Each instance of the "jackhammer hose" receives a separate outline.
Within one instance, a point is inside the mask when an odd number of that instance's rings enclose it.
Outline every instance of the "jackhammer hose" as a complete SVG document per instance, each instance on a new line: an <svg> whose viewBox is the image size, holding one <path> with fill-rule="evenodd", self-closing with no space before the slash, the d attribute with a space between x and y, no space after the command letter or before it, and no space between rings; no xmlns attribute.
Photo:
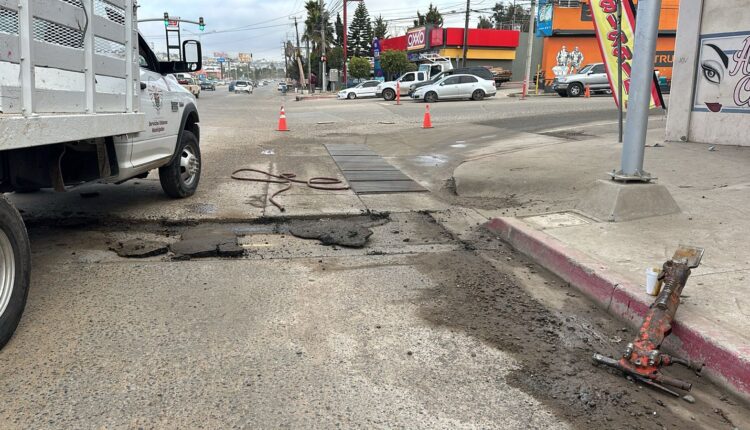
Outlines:
<svg viewBox="0 0 750 430"><path fill-rule="evenodd" d="M321 190L333 191L350 190L349 186L342 185L343 181L337 178L331 177L313 177L306 180L296 179L297 175L293 173L282 173L278 175L262 170L250 168L242 168L235 171L231 174L231 178L236 180L245 181L267 183L286 184L286 187L274 193L269 197L269 201L278 208L281 212L285 212L285 208L274 199L278 195L291 189L294 183L306 184L309 188ZM268 176L265 178L255 178L237 175L244 172L257 173Z"/></svg>

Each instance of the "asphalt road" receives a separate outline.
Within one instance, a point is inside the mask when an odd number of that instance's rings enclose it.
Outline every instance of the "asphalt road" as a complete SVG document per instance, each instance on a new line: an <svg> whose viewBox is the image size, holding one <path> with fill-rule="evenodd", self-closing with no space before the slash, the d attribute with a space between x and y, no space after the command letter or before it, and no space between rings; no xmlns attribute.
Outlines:
<svg viewBox="0 0 750 430"><path fill-rule="evenodd" d="M519 202L464 200L450 193L451 170L467 157L512 150L564 134L593 136L612 127L614 110L608 98L577 99L539 98L523 101L504 96L479 102L448 102L432 105L434 130L420 129L424 104L407 102L400 106L375 100L294 100L262 87L252 95L234 95L221 88L215 93L204 92L200 99L204 169L199 192L190 199L172 202L161 194L156 176L119 185L91 185L62 194L48 192L12 197L30 224L34 267L27 311L13 340L0 353L0 420L2 428L445 428L555 429L578 428L748 428L748 410L705 380L696 380L695 405L635 385L589 363L593 351L616 355L633 334L552 275L525 260L483 229L475 206L508 207ZM325 192L298 186L279 197L288 210L281 214L267 198L279 186L232 181L228 175L237 168L250 166L305 176L341 175L322 145L326 143L364 143L429 190L425 193L362 197L350 191ZM226 234L236 237L244 252L241 257L182 258L171 253L140 259L123 258L112 251L131 239L151 240L168 246L191 234L208 241ZM354 249L291 236L288 223L301 219L322 220L323 227L347 233L356 226L373 231L365 247ZM275 132L280 106L284 103L291 132ZM676 376L693 380L697 377L677 370Z"/></svg>

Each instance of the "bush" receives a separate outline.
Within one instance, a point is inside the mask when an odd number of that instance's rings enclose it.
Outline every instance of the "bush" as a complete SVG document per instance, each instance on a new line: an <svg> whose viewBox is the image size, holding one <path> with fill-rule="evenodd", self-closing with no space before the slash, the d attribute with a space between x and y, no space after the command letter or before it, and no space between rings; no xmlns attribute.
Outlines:
<svg viewBox="0 0 750 430"><path fill-rule="evenodd" d="M349 61L349 66L348 70L350 75L354 78L358 79L362 79L369 78L371 73L371 67L369 62L366 58L358 57L352 57Z"/></svg>

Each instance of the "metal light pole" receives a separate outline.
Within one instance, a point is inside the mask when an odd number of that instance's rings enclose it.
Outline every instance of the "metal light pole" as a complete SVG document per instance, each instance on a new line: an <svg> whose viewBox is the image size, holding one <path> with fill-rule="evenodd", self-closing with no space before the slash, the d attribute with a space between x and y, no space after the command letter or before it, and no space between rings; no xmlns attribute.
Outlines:
<svg viewBox="0 0 750 430"><path fill-rule="evenodd" d="M527 48L526 69L525 73L524 86L522 96L522 100L526 97L530 84L531 67L533 46L534 38L534 27L535 13L536 1L532 0L531 2L529 23L527 43Z"/></svg>
<svg viewBox="0 0 750 430"><path fill-rule="evenodd" d="M321 13L321 35L322 43L321 48L322 68L322 72L321 76L322 82L321 92L326 92L327 88L327 80L326 75L327 69L326 48L327 46L326 41L325 26L327 20L326 17L324 2L323 0L319 0L320 9Z"/></svg>
<svg viewBox="0 0 750 430"><path fill-rule="evenodd" d="M652 179L649 173L643 171L643 166L648 119L650 106L656 45L658 36L658 27L662 0L641 0L638 4L637 22L635 29L634 55L630 83L627 121L624 133L624 141L622 151L621 170L611 175L613 179L624 181L639 181L648 182Z"/></svg>
<svg viewBox="0 0 750 430"><path fill-rule="evenodd" d="M466 7L465 18L465 22L463 42L462 63L462 67L466 67L468 44L469 21L470 17L470 0L467 0Z"/></svg>

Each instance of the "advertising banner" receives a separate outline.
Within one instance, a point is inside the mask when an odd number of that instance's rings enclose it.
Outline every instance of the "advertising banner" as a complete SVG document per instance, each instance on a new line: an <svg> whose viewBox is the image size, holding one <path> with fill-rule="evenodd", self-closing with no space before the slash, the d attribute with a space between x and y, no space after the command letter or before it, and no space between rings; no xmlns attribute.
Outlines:
<svg viewBox="0 0 750 430"><path fill-rule="evenodd" d="M423 49L427 46L427 32L426 27L421 27L408 30L406 37L407 37L407 51Z"/></svg>
<svg viewBox="0 0 750 430"><path fill-rule="evenodd" d="M373 65L374 77L377 78L382 78L384 75L380 62L381 44L379 38L375 37L372 42L372 51L374 63Z"/></svg>
<svg viewBox="0 0 750 430"><path fill-rule="evenodd" d="M618 43L617 16L618 0L592 0L591 9L595 31L616 104L620 104L618 89L619 83L618 78L619 58L622 57L623 108L627 108L629 96L629 89L634 49L635 9L632 0L625 0L621 2L623 8L622 15L622 33L620 43ZM658 83L655 74L651 94L651 108L662 107L664 106Z"/></svg>
<svg viewBox="0 0 750 430"><path fill-rule="evenodd" d="M245 63L249 63L252 62L252 54L248 53L238 53L238 56L239 62Z"/></svg>
<svg viewBox="0 0 750 430"><path fill-rule="evenodd" d="M552 36L553 7L553 0L540 0L539 3L537 19L537 26L536 37L541 37Z"/></svg>

